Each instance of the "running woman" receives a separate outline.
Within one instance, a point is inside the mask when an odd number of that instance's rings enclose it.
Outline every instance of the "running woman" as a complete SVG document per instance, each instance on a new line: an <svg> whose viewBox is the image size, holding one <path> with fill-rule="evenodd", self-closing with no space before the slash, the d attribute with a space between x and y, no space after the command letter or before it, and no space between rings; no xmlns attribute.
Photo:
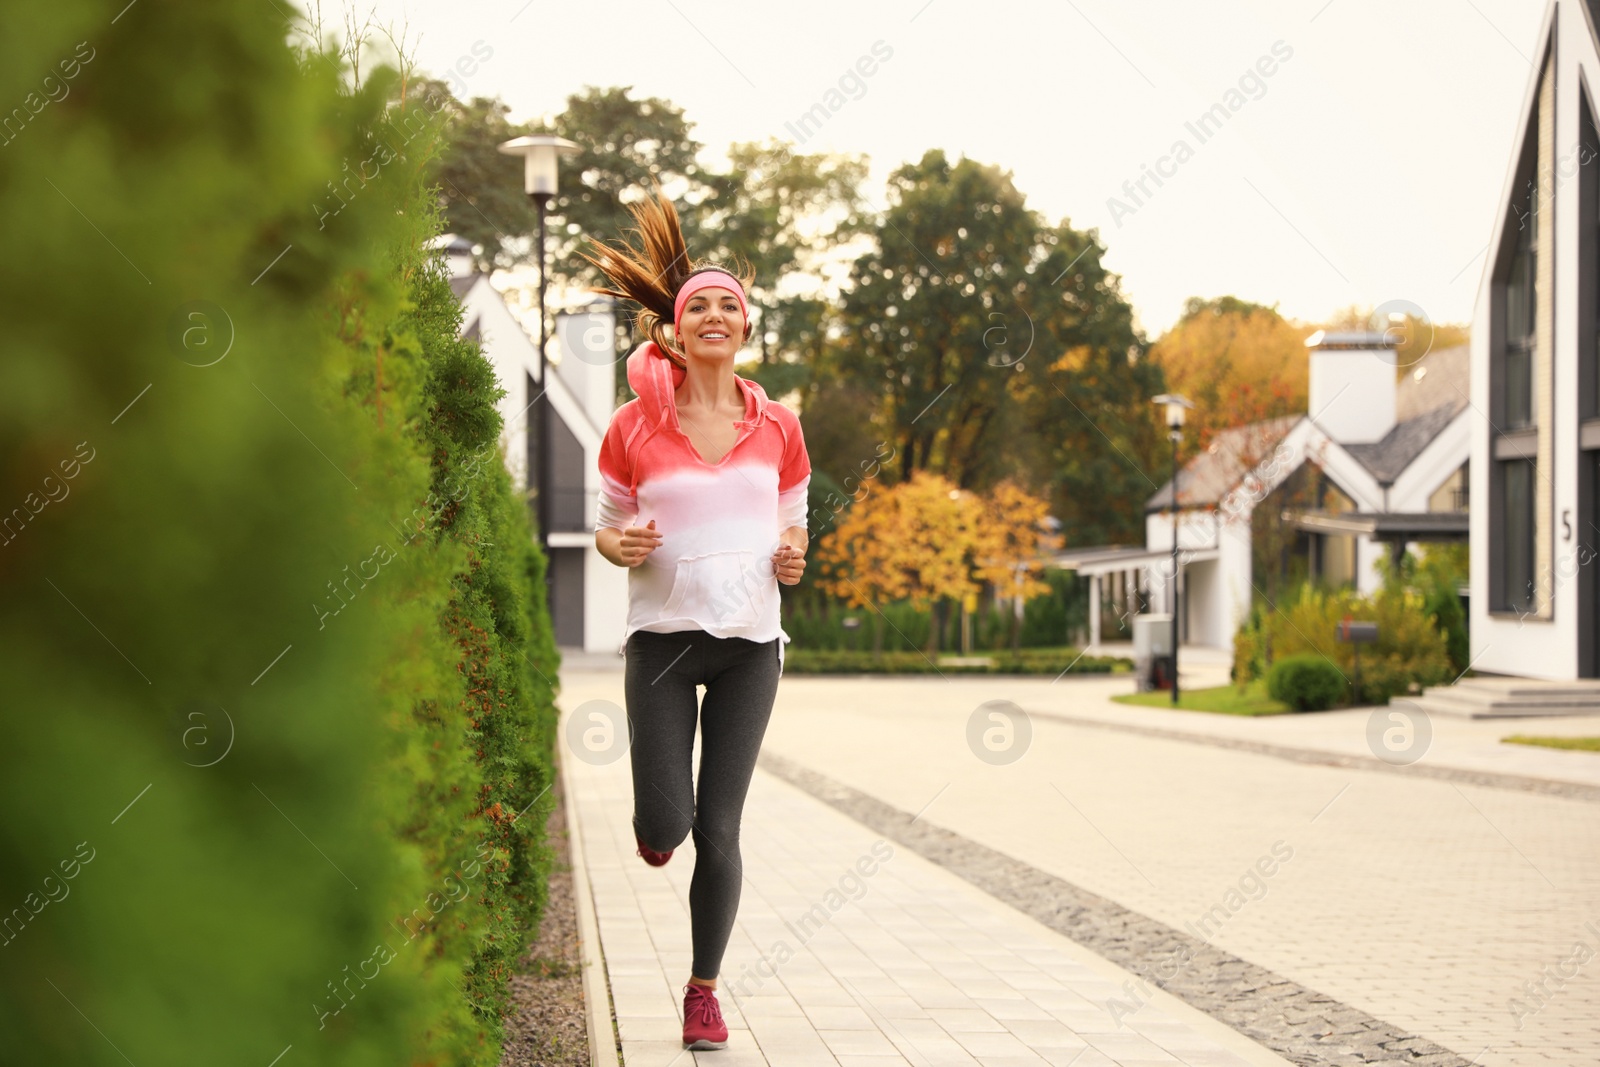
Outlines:
<svg viewBox="0 0 1600 1067"><path fill-rule="evenodd" d="M734 359L752 332L747 299L750 272L691 265L675 209L661 193L632 209L642 247L598 245L587 258L613 283L597 291L638 303L637 327L649 338L626 359L627 380L638 396L615 411L602 443L596 545L606 559L629 570L629 609L623 643L637 853L650 865L661 866L692 831L696 855L689 893L693 956L683 1004L683 1045L694 1050L725 1048L728 1034L714 990L740 899L742 872L739 837L742 810L776 694L787 637L780 625L778 582L793 586L802 578L808 541L805 519L810 467L798 417L734 371ZM691 763L698 719L701 747L698 784Z"/></svg>

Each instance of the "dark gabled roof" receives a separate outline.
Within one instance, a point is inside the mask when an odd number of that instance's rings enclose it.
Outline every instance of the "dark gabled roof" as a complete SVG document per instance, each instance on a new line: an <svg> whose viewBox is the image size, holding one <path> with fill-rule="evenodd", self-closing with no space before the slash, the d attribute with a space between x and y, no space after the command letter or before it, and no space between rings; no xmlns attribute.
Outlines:
<svg viewBox="0 0 1600 1067"><path fill-rule="evenodd" d="M1207 450L1191 459L1178 474L1178 502L1182 508L1217 504L1254 468L1269 457L1276 446L1305 416L1289 415L1219 431L1213 438ZM1147 513L1172 507L1172 483L1170 479L1145 502Z"/></svg>
<svg viewBox="0 0 1600 1067"><path fill-rule="evenodd" d="M1341 446L1381 483L1393 483L1398 477L1467 405L1465 400L1445 402L1432 410L1398 423L1380 441L1363 444L1346 444Z"/></svg>
<svg viewBox="0 0 1600 1067"><path fill-rule="evenodd" d="M1465 402L1470 396L1470 345L1462 344L1430 351L1414 364L1404 369L1396 385L1396 420L1402 422L1430 411L1448 402Z"/></svg>
<svg viewBox="0 0 1600 1067"><path fill-rule="evenodd" d="M467 293L479 279L480 275L476 273L450 277L449 282L452 292L458 301L464 298Z"/></svg>
<svg viewBox="0 0 1600 1067"><path fill-rule="evenodd" d="M1470 392L1470 345L1463 344L1430 351L1402 374L1396 384L1396 424L1380 442L1340 445L1381 482L1392 482L1467 405ZM1286 416L1217 432L1207 452L1192 459L1179 474L1179 505L1185 507L1216 505L1257 465L1266 459L1278 443L1303 416ZM1146 501L1147 513L1171 507L1171 480ZM1323 341L1332 345L1370 341L1367 334L1330 334Z"/></svg>

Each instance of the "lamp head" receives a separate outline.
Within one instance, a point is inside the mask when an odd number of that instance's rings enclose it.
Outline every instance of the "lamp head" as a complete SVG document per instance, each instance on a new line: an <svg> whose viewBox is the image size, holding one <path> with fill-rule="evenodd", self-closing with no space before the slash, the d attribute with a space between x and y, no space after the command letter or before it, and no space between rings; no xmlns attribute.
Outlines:
<svg viewBox="0 0 1600 1067"><path fill-rule="evenodd" d="M1181 430L1185 420L1185 411L1194 407L1193 403L1179 394L1163 394L1153 398L1152 402L1164 406L1166 424L1170 430Z"/></svg>
<svg viewBox="0 0 1600 1067"><path fill-rule="evenodd" d="M519 137L500 144L497 148L502 154L523 156L525 163L525 192L532 196L553 196L557 190L558 157L580 151L580 146L569 140L553 135L532 135Z"/></svg>

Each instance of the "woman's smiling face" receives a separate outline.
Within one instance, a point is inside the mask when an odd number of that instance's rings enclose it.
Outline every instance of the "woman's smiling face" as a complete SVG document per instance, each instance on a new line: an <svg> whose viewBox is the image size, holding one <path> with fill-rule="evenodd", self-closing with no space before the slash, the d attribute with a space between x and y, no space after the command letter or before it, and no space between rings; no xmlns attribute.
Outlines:
<svg viewBox="0 0 1600 1067"><path fill-rule="evenodd" d="M737 295L727 288L709 287L694 293L686 302L678 327L677 340L687 355L704 359L731 358L739 351L747 337L749 325Z"/></svg>

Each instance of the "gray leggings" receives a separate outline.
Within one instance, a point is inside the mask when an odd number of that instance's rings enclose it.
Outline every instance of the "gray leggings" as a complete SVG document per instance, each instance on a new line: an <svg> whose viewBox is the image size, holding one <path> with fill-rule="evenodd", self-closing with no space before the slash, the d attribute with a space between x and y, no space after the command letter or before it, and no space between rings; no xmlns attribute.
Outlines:
<svg viewBox="0 0 1600 1067"><path fill-rule="evenodd" d="M634 791L634 830L647 847L662 852L674 849L693 831L696 857L689 893L693 950L693 976L706 980L717 978L739 904L742 875L739 833L742 810L775 697L780 673L780 637L762 644L738 637L718 638L698 629L664 634L643 630L632 633L625 644L625 687ZM697 794L691 766L697 718L701 727L701 754ZM703 701L698 700L697 685L707 687Z"/></svg>

